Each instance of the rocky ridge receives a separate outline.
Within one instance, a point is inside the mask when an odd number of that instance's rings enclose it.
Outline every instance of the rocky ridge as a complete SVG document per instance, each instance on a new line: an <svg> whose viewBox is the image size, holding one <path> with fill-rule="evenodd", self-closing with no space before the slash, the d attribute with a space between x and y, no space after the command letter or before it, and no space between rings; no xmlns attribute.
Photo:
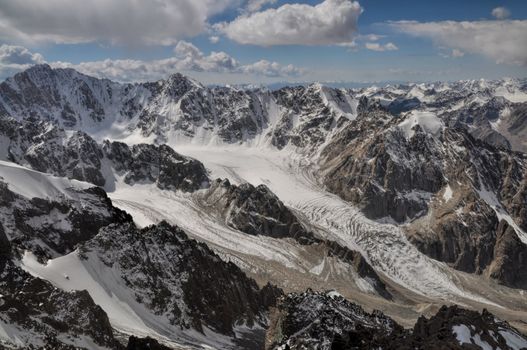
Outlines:
<svg viewBox="0 0 527 350"><path fill-rule="evenodd" d="M192 344L192 332L214 331L236 340L235 327L264 328L267 321L266 312L282 291L270 284L261 289L234 264L224 262L205 245L189 239L182 230L165 222L140 230L133 224L130 215L114 207L102 189L84 184L72 182L7 163L1 163L3 176L9 175L6 183L2 182L0 198L4 212L0 226L0 321L7 335L1 339L10 347L36 348L46 346L60 349L105 347L115 349L124 348L114 336L107 314L110 310L104 300L100 308L101 294L94 294L95 302L86 290L77 290L75 284L78 278L84 279L95 278L90 288L113 286L112 295L117 295L124 301L126 295L134 295L134 302L128 301L146 319L164 323L176 333L188 331L184 339ZM68 257L69 265L78 261L85 271L96 271L93 275L82 276L82 270L76 270L78 275L69 277L54 260ZM53 284L39 278L38 260L28 266L28 255L35 254L46 268L54 269L58 280L52 280ZM12 179L16 179L29 188L37 188L33 182L48 186L45 193L35 192L29 195ZM45 219L31 226L37 217ZM64 290L55 286L70 285Z"/></svg>
<svg viewBox="0 0 527 350"><path fill-rule="evenodd" d="M291 293L281 299L273 314L270 327L267 334L266 349L322 349L422 349L521 349L527 347L527 339L505 322L501 321L485 310L481 313L462 309L456 306L443 306L431 319L419 318L412 330L406 330L380 311L366 312L359 306L348 301L335 292L314 292L309 290L303 293Z"/></svg>

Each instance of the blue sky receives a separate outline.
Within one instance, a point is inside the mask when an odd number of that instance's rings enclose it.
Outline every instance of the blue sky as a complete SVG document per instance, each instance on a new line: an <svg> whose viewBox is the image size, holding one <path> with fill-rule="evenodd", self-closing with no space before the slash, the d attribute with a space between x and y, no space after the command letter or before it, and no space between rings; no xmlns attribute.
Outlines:
<svg viewBox="0 0 527 350"><path fill-rule="evenodd" d="M45 62L58 67L72 67L88 74L119 80L156 80L178 70L206 83L266 83L278 81L343 81L358 82L451 80L476 78L527 77L527 1L469 1L365 0L357 2L349 0L289 1L279 0L157 0L150 3L125 0L42 1L37 9L32 0L4 0L0 5L0 78L4 78L32 64Z"/></svg>

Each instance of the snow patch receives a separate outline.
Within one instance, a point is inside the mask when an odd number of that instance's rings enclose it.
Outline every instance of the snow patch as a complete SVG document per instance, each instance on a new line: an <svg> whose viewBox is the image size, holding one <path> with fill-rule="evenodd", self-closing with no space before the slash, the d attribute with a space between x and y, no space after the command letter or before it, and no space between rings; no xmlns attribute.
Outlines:
<svg viewBox="0 0 527 350"><path fill-rule="evenodd" d="M527 233L522 230L516 223L503 207L497 197L496 194L490 191L482 184L482 189L478 191L480 198L483 200L494 210L499 221L504 220L514 229L519 239L525 244L527 244Z"/></svg>
<svg viewBox="0 0 527 350"><path fill-rule="evenodd" d="M443 198L444 202L448 202L453 196L453 192L449 184L448 186L448 183L445 189L443 194Z"/></svg>
<svg viewBox="0 0 527 350"><path fill-rule="evenodd" d="M413 129L417 124L426 132L436 136L441 129L443 128L443 124L440 118L434 113L426 111L411 111L407 116L402 122L398 124L399 129L403 132L406 138L409 139L413 136L415 132Z"/></svg>
<svg viewBox="0 0 527 350"><path fill-rule="evenodd" d="M478 346L483 350L493 350L493 348L490 344L483 340L481 338L479 334L472 336L469 328L465 325L458 325L452 327L453 334L455 335L460 345L467 344L474 344Z"/></svg>
<svg viewBox="0 0 527 350"><path fill-rule="evenodd" d="M69 189L85 189L94 187L94 185L75 180L70 180L35 171L10 162L0 161L0 177L7 183L10 190L20 195L30 199L36 197L46 199L52 199L63 198L74 199L78 197Z"/></svg>

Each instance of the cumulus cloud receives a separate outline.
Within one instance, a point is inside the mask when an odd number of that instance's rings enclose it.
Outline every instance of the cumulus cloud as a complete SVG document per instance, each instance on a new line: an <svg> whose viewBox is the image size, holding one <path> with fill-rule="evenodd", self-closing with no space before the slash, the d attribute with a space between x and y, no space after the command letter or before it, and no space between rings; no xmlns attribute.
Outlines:
<svg viewBox="0 0 527 350"><path fill-rule="evenodd" d="M437 45L462 52L483 55L494 60L498 63L506 63L527 66L527 20L503 20L501 21L450 21L428 22L405 21L391 22L390 25L400 31L412 36L432 39Z"/></svg>
<svg viewBox="0 0 527 350"><path fill-rule="evenodd" d="M26 69L35 64L44 63L44 59L41 54L31 52L26 48L20 46L4 45L0 45L0 77L4 76L8 76L13 74L19 71Z"/></svg>
<svg viewBox="0 0 527 350"><path fill-rule="evenodd" d="M210 42L214 44L218 43L220 39L219 36L210 36L209 39Z"/></svg>
<svg viewBox="0 0 527 350"><path fill-rule="evenodd" d="M246 10L249 12L255 12L261 10L263 6L270 5L276 3L277 0L249 0L246 6Z"/></svg>
<svg viewBox="0 0 527 350"><path fill-rule="evenodd" d="M372 41L377 41L385 37L384 35L380 35L372 33L368 34L361 34L357 36L358 39Z"/></svg>
<svg viewBox="0 0 527 350"><path fill-rule="evenodd" d="M262 60L249 64L242 64L225 52L212 52L207 55L190 42L180 41L174 48L174 55L168 58L153 60L136 60L130 59L114 60L110 59L95 61L84 62L77 64L62 61L48 62L54 68L72 68L88 75L125 82L142 81L150 81L164 78L175 72L232 73L271 77L290 77L302 75L305 71L292 65L284 65L266 60ZM0 48L0 78L5 78L28 68L33 65L46 62L40 54L30 52L26 47L3 45Z"/></svg>
<svg viewBox="0 0 527 350"><path fill-rule="evenodd" d="M296 67L290 64L285 66L281 65L276 62L272 62L265 60L260 60L260 61L247 65L241 67L241 71L244 73L251 74L262 75L270 77L293 76L299 76L303 74L304 70Z"/></svg>
<svg viewBox="0 0 527 350"><path fill-rule="evenodd" d="M5 45L0 45L0 64L6 65L8 64L27 65L36 64L44 62L42 55L35 53L30 52L27 48L19 46Z"/></svg>
<svg viewBox="0 0 527 350"><path fill-rule="evenodd" d="M2 0L0 4L0 39L13 42L40 42L65 43L100 42L135 46L149 44L173 45L181 38L194 36L204 31L209 17L224 10L238 1L234 0L167 0L145 1L115 0L84 0L80 1L60 0L35 1L30 0Z"/></svg>
<svg viewBox="0 0 527 350"><path fill-rule="evenodd" d="M356 31L358 18L362 11L360 4L356 1L346 0L326 0L315 6L304 4L286 4L279 7L249 14L244 14L238 17L231 22L215 26L230 39L242 44L251 44L263 46L282 45L331 45L352 42Z"/></svg>
<svg viewBox="0 0 527 350"><path fill-rule="evenodd" d="M181 40L174 49L174 56L169 58L149 61L139 60L108 60L86 62L75 64L64 62L53 62L51 66L65 68L72 68L89 75L121 81L138 81L153 80L165 78L170 74L179 71L207 72L212 73L240 73L271 77L282 77L297 76L303 73L303 70L290 65L285 66L278 63L263 60L247 65L243 65L225 52L212 52L206 56L201 50L191 43Z"/></svg>
<svg viewBox="0 0 527 350"><path fill-rule="evenodd" d="M381 52L384 51L391 51L398 50L398 47L394 44L390 42L385 44L384 45L376 42L367 42L366 44L365 42L365 47L369 50Z"/></svg>
<svg viewBox="0 0 527 350"><path fill-rule="evenodd" d="M491 13L493 17L500 20L508 18L510 16L510 12L507 8L503 7L497 7L493 9Z"/></svg>

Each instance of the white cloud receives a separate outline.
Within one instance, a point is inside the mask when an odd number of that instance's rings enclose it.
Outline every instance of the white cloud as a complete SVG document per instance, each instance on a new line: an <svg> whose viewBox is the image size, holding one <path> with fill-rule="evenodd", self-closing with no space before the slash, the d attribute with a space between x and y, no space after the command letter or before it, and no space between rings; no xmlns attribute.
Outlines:
<svg viewBox="0 0 527 350"><path fill-rule="evenodd" d="M27 48L19 46L5 45L0 45L0 64L5 65L9 64L26 65L36 64L45 62L41 54L35 53L30 52Z"/></svg>
<svg viewBox="0 0 527 350"><path fill-rule="evenodd" d="M386 44L383 45L379 43L375 42L376 43L368 42L366 44L365 42L365 47L369 50L382 52L383 51L391 51L398 50L398 47L394 44L390 42Z"/></svg>
<svg viewBox="0 0 527 350"><path fill-rule="evenodd" d="M53 67L73 68L86 74L121 81L140 81L162 79L177 71L188 72L231 73L236 73L272 77L283 77L298 76L304 71L291 65L284 66L278 63L263 60L247 65L243 65L225 52L212 52L206 56L196 45L180 40L174 49L174 56L169 58L149 61L137 60L105 60L101 61L85 62L78 64L73 64L65 62L50 63Z"/></svg>
<svg viewBox="0 0 527 350"><path fill-rule="evenodd" d="M425 22L425 23L410 21L391 22L390 25L400 31L416 37L422 37L432 39L437 45L459 50L466 53L480 54L492 59L499 63L506 63L527 66L527 20L505 20L501 21L464 21L460 22L454 21Z"/></svg>
<svg viewBox="0 0 527 350"><path fill-rule="evenodd" d="M277 0L249 0L247 3L246 8L248 12L254 12L258 11L263 7L267 5L271 5L275 3L276 3Z"/></svg>
<svg viewBox="0 0 527 350"><path fill-rule="evenodd" d="M283 65L265 60L261 60L254 63L243 65L225 52L212 52L206 55L193 44L185 41L179 41L174 48L174 56L168 58L155 60L134 60L130 59L114 60L109 59L97 61L92 61L75 64L68 62L48 62L52 67L61 68L72 68L88 75L125 82L138 81L149 81L162 79L175 72L200 72L224 74L239 74L255 76L276 77L294 77L304 74L304 70L291 65ZM5 78L28 68L33 65L46 62L40 54L30 52L26 47L3 45L0 48L0 78Z"/></svg>
<svg viewBox="0 0 527 350"><path fill-rule="evenodd" d="M510 16L510 12L507 8L503 7L497 7L493 9L491 13L494 18L501 20L508 18Z"/></svg>
<svg viewBox="0 0 527 350"><path fill-rule="evenodd" d="M370 41L377 41L385 37L384 35L380 35L371 33L369 34L362 34L357 36L358 39Z"/></svg>
<svg viewBox="0 0 527 350"><path fill-rule="evenodd" d="M65 43L99 42L134 46L149 44L174 45L181 38L194 36L204 31L209 17L238 2L238 0L167 0L145 1L115 0L84 0L80 1L58 0L35 1L31 0L2 0L0 4L0 38L6 41L31 43L38 42Z"/></svg>
<svg viewBox="0 0 527 350"><path fill-rule="evenodd" d="M26 69L35 64L44 63L44 59L41 54L31 52L26 48L20 46L2 45L0 47L0 77L3 77L11 75L19 71Z"/></svg>
<svg viewBox="0 0 527 350"><path fill-rule="evenodd" d="M281 65L276 62L272 62L265 60L260 60L260 61L241 67L241 71L245 73L250 74L262 75L270 77L291 76L299 76L303 74L305 70L297 68L291 64L286 66Z"/></svg>
<svg viewBox="0 0 527 350"><path fill-rule="evenodd" d="M360 4L356 1L346 0L326 0L315 6L303 4L286 4L275 9L269 9L259 12L239 16L231 22L215 26L229 38L239 43L264 46L281 45L331 45L352 42L356 31L358 18L362 11Z"/></svg>
<svg viewBox="0 0 527 350"><path fill-rule="evenodd" d="M209 39L210 42L214 44L218 43L220 39L219 36L210 36Z"/></svg>
<svg viewBox="0 0 527 350"><path fill-rule="evenodd" d="M453 49L451 53L451 57L457 58L462 57L464 56L464 52L458 49Z"/></svg>

